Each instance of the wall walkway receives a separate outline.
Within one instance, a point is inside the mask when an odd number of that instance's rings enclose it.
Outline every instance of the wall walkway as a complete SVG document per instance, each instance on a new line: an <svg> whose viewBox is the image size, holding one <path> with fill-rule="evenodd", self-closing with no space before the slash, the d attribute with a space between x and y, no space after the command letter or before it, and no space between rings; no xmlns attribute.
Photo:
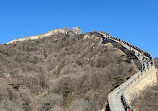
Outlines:
<svg viewBox="0 0 158 111"><path fill-rule="evenodd" d="M151 55L150 54L135 46L134 46L127 42L122 40L115 37L113 37L108 34L104 32L100 32L100 33L102 36L103 40L106 39L108 39L116 42L120 44L124 47L129 50L131 50L135 52L135 56L140 60L142 66L140 69L140 71L135 74L129 79L124 83L122 84L111 92L108 96L108 100L110 109L112 111L127 111L127 109L130 109L131 111L135 111L133 107L132 109L131 103L132 103L134 99L138 98L140 95L146 88L147 87L155 85L156 81L157 81L156 72L156 71L153 59ZM101 110L104 111L105 111L105 109Z"/></svg>

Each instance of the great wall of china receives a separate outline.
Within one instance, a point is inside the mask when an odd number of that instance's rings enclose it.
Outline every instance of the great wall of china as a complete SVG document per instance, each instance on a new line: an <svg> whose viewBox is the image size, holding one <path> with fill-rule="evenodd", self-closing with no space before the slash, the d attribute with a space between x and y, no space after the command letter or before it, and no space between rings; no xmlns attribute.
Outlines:
<svg viewBox="0 0 158 111"><path fill-rule="evenodd" d="M135 52L135 56L140 60L142 66L140 70L140 71L135 74L124 83L122 84L111 92L108 96L108 100L110 109L112 111L127 111L127 109L130 109L131 111L135 111L133 107L132 109L131 103L132 103L134 99L138 98L143 91L148 87L155 85L156 81L157 81L156 72L155 66L154 63L152 56L148 53L137 47L132 45L129 43L115 37L110 36L108 33L103 32L99 32L97 33L101 34L103 40L104 40L108 39L118 43L127 49ZM44 34L17 39L11 41L6 44L9 44L16 43L16 42L28 40L33 40L51 36L60 33L67 34L68 29L55 29ZM77 27L72 29L72 31L77 34L81 34L81 30ZM100 111L105 111L105 108L104 108Z"/></svg>
<svg viewBox="0 0 158 111"><path fill-rule="evenodd" d="M124 47L129 50L131 50L135 52L135 56L140 60L142 66L140 70L140 71L135 74L124 83L122 84L111 92L108 96L108 100L110 109L112 111L125 111L129 110L131 111L135 111L133 107L132 109L131 103L132 103L134 99L138 98L143 91L148 87L155 85L157 80L156 73L156 71L153 58L152 57L150 54L137 47L132 45L129 43L115 37L113 37L106 33L102 32L99 33L101 34L103 39L109 39L113 41L118 43ZM102 110L103 111L105 111L104 107Z"/></svg>

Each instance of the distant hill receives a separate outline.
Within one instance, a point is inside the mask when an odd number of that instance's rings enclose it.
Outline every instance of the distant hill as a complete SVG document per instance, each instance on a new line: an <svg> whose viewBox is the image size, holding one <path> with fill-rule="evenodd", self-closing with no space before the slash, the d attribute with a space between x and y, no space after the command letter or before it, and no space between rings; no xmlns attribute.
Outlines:
<svg viewBox="0 0 158 111"><path fill-rule="evenodd" d="M0 44L0 100L0 109L3 111L46 111L96 111L104 107L107 103L107 97L108 93L125 81L134 74L138 71L138 65L134 64L139 62L134 59L135 63L129 61L127 57L128 50L122 48L119 44L108 41L102 44L102 39L98 32L96 31L83 34L78 34L72 31L68 31L68 33L63 34L61 33L40 39L23 41L10 44Z"/></svg>

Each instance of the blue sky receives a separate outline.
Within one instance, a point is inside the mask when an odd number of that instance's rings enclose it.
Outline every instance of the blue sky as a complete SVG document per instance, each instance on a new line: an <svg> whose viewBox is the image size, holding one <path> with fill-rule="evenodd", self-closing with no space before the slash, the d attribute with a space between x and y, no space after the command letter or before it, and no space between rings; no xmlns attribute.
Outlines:
<svg viewBox="0 0 158 111"><path fill-rule="evenodd" d="M104 31L109 33L112 35L127 41L141 48L146 51L147 51L153 55L153 57L158 57L158 0L77 0L79 1L73 0L0 0L0 43L5 43L13 39L39 34L44 33L52 29L68 27L70 28L78 26L81 28L83 33L96 30L99 31Z"/></svg>

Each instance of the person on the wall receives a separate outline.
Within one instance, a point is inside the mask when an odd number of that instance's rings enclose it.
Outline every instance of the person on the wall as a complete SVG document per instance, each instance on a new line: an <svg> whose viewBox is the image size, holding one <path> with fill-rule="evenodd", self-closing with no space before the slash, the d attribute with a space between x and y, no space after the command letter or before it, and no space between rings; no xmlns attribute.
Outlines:
<svg viewBox="0 0 158 111"><path fill-rule="evenodd" d="M127 111L133 111L131 109L127 109Z"/></svg>

